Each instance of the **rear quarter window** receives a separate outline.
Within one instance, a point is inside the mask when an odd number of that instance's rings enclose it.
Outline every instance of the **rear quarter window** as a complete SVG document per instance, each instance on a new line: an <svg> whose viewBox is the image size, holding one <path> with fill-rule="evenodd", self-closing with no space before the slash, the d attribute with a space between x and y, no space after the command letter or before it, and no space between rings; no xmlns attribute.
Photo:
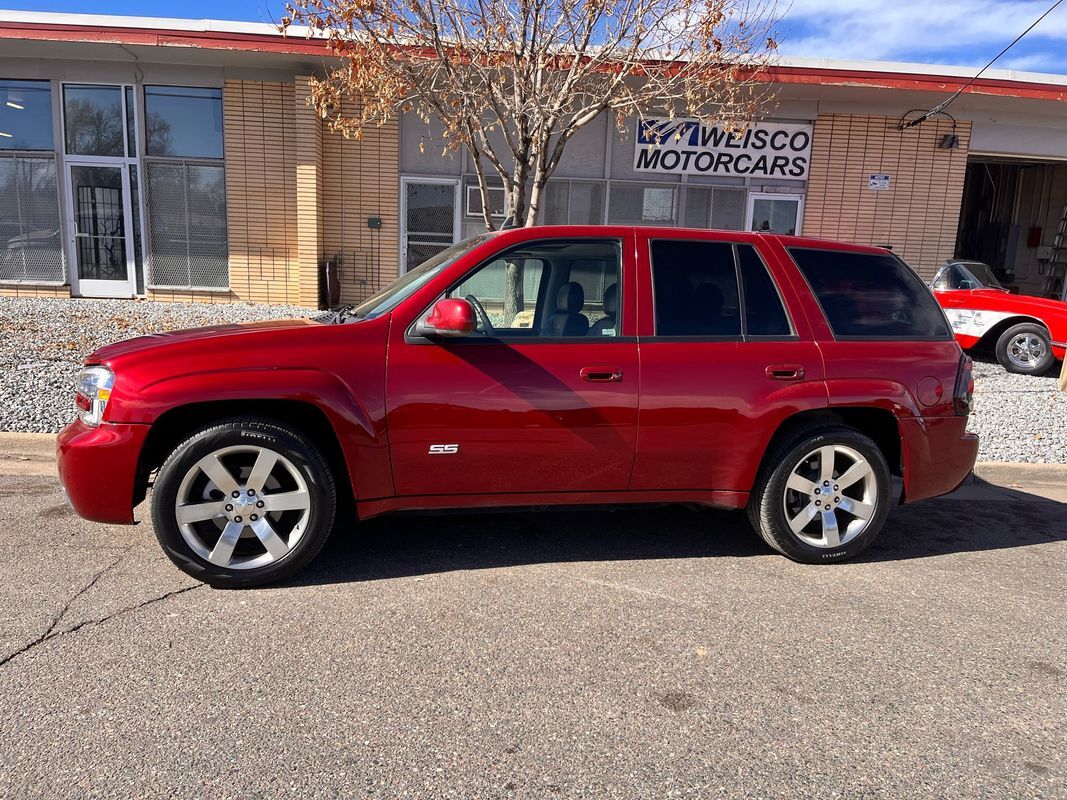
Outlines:
<svg viewBox="0 0 1067 800"><path fill-rule="evenodd" d="M789 252L813 291L835 336L839 338L914 339L948 339L951 334L943 312L931 293L916 273L903 260L891 255L790 247Z"/></svg>

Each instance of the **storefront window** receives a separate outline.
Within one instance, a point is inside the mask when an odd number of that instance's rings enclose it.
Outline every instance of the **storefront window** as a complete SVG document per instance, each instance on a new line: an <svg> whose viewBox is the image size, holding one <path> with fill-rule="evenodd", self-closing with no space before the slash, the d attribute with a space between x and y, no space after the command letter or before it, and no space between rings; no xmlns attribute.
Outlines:
<svg viewBox="0 0 1067 800"><path fill-rule="evenodd" d="M105 156L123 157L125 153L122 90L117 86L101 86L67 85L64 89L64 119L66 150L68 155Z"/></svg>
<svg viewBox="0 0 1067 800"><path fill-rule="evenodd" d="M603 224L604 204L604 182L590 181L551 180L545 189L544 224Z"/></svg>
<svg viewBox="0 0 1067 800"><path fill-rule="evenodd" d="M609 223L624 224L674 225L676 220L676 187L669 187L613 182L611 186L609 205Z"/></svg>
<svg viewBox="0 0 1067 800"><path fill-rule="evenodd" d="M10 156L0 156L0 281L31 282L63 282L65 274L57 195L56 161L52 156Z"/></svg>
<svg viewBox="0 0 1067 800"><path fill-rule="evenodd" d="M52 121L51 88L49 81L0 80L0 150L54 150Z"/></svg>
<svg viewBox="0 0 1067 800"><path fill-rule="evenodd" d="M151 256L152 284L159 287L224 288L229 285L225 178L223 165L193 164L177 161L148 161L145 166L149 207L148 230Z"/></svg>
<svg viewBox="0 0 1067 800"><path fill-rule="evenodd" d="M713 187L700 187L688 186L686 190L685 227L696 228L708 228L724 230L742 230L744 226L744 212L745 192L741 189Z"/></svg>
<svg viewBox="0 0 1067 800"><path fill-rule="evenodd" d="M223 155L222 89L213 88L146 86L144 92L146 139L146 153L150 156L221 159Z"/></svg>

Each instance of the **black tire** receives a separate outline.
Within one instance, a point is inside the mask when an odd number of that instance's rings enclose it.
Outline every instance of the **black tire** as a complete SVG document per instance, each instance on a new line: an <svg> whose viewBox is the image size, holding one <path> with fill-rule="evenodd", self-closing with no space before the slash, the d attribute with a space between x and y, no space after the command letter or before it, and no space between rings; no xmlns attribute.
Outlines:
<svg viewBox="0 0 1067 800"><path fill-rule="evenodd" d="M1052 350L1049 332L1044 326L1036 323L1022 323L1006 329L998 339L995 348L995 353L998 361L1008 372L1031 375L1042 375L1050 369L1055 360ZM1013 345L1017 339L1028 335L1039 340L1040 355L1034 358L1031 354L1013 355L1015 351Z"/></svg>
<svg viewBox="0 0 1067 800"><path fill-rule="evenodd" d="M822 563L844 561L857 555L871 545L882 529L891 504L891 478L884 456L872 440L852 428L841 426L826 426L799 431L780 442L766 458L751 495L747 510L752 526L770 547L796 561L804 563ZM868 515L867 524L849 540L847 531L840 538L841 544L835 547L813 544L792 531L788 520L798 518L797 507L787 509L786 484L794 470L801 468L802 459L823 447L832 445L848 448L861 456L869 466L874 492L873 512ZM843 487L827 499L839 526L843 521L847 527L858 519L836 504L843 497L849 502L858 489ZM819 518L812 517L812 525L822 525L822 512L818 509ZM836 457L847 465L849 457L845 452ZM799 502L803 494L789 494L794 502ZM815 480L811 485L822 491L821 481ZM821 538L828 543L832 540L825 533ZM836 475L839 479L846 470L842 469ZM809 504L818 510L813 498ZM832 491L836 487L832 484L826 488Z"/></svg>
<svg viewBox="0 0 1067 800"><path fill-rule="evenodd" d="M198 431L176 447L159 470L152 495L152 517L156 535L165 553L183 572L217 588L243 588L268 584L292 575L309 563L325 545L333 525L336 508L336 487L331 471L319 449L304 435L277 422L254 417L227 419ZM196 480L205 485L196 502L225 503L228 499L206 475L195 470L202 458L223 449L233 449L224 453L227 473L242 487L258 451L281 455L259 496L270 503L270 484L286 489L281 482L303 480L294 487L308 507L297 511L262 511L261 525L268 522L289 550L267 565L232 568L211 563L187 541L177 518L176 502L184 481L198 492ZM247 564L254 563L257 548L263 548L259 558L275 558L243 517L232 517L234 506L224 515L186 525L197 542L210 547L213 525L219 528L218 543L224 525L245 523L230 554L244 551ZM298 541L289 546L295 534Z"/></svg>

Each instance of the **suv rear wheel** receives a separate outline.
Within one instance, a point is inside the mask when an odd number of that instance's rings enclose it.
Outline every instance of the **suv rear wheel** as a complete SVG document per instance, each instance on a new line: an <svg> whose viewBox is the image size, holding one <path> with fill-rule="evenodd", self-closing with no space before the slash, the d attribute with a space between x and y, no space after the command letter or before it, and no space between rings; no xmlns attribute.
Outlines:
<svg viewBox="0 0 1067 800"><path fill-rule="evenodd" d="M219 588L249 587L277 581L297 571L313 559L327 539L334 520L336 500L334 479L322 454L302 433L260 418L243 418L224 421L195 433L176 448L161 467L153 490L152 515L157 538L172 561L189 575Z"/></svg>
<svg viewBox="0 0 1067 800"><path fill-rule="evenodd" d="M769 457L750 499L748 510L751 523L768 545L794 560L807 563L845 560L858 554L868 547L879 534L889 510L891 485L889 470L884 457L874 441L853 429L844 427L828 427L799 433L782 443Z"/></svg>
<svg viewBox="0 0 1067 800"><path fill-rule="evenodd" d="M997 360L1009 372L1033 375L1043 375L1052 365L1054 358L1051 347L1051 340L1047 329L1035 323L1023 323L1008 328L998 339L995 349Z"/></svg>

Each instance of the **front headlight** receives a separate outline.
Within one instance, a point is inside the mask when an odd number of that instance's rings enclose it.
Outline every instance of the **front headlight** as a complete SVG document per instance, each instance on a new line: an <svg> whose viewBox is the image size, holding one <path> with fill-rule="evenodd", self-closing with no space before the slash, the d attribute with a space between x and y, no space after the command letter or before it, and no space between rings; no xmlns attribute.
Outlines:
<svg viewBox="0 0 1067 800"><path fill-rule="evenodd" d="M101 423L114 383L114 373L106 367L100 366L91 366L83 369L79 376L76 391L76 404L79 417L84 424L95 428Z"/></svg>

